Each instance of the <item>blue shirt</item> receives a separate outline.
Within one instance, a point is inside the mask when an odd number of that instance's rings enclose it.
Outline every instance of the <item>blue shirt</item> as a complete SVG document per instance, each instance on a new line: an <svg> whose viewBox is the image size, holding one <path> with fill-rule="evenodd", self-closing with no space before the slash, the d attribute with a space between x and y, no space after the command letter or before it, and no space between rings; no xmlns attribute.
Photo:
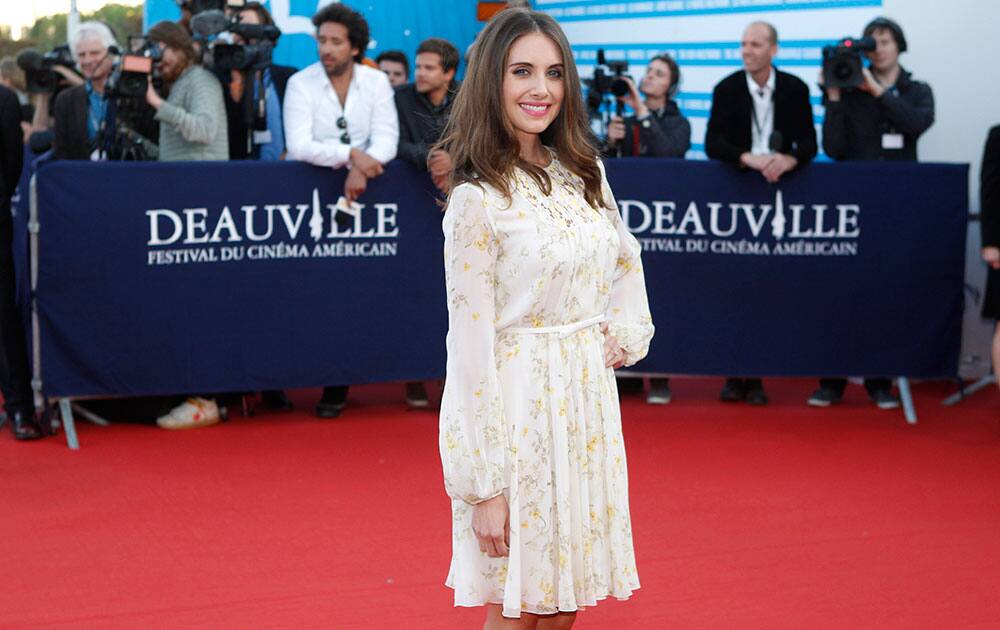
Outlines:
<svg viewBox="0 0 1000 630"><path fill-rule="evenodd" d="M107 102L102 94L97 93L94 89L91 82L87 81L85 85L88 98L88 135L89 139L92 143L96 141L101 125L105 118L107 113Z"/></svg>
<svg viewBox="0 0 1000 630"><path fill-rule="evenodd" d="M266 116L267 127L271 135L271 142L259 145L259 161L278 161L285 148L283 129L282 125L281 104L269 70L265 69L263 75L265 90ZM254 98L256 98L256 84Z"/></svg>

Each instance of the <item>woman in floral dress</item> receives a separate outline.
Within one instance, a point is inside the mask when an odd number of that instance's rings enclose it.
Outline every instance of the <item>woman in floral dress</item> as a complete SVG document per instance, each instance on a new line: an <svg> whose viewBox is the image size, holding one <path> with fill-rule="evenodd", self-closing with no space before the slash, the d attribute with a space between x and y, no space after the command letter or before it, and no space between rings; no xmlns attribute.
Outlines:
<svg viewBox="0 0 1000 630"><path fill-rule="evenodd" d="M481 33L440 147L451 155L454 168L443 224L449 317L447 377L440 418L440 447L446 486L453 507L453 554L447 585L454 589L457 606L487 606L486 627L569 628L577 611L609 596L626 600L638 586L628 506L627 471L613 368L633 364L645 355L653 332L637 242L624 227L590 136L573 57L561 28L547 14L510 9L500 12Z"/></svg>

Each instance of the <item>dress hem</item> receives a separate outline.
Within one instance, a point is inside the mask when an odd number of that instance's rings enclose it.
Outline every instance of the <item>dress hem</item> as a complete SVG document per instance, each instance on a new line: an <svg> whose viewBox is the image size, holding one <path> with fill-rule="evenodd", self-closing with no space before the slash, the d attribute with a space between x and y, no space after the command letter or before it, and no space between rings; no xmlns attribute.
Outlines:
<svg viewBox="0 0 1000 630"><path fill-rule="evenodd" d="M636 586L629 595L623 596L616 596L610 593L595 597L592 603L571 609L563 609L559 608L554 612L550 611L542 612L527 609L523 609L514 615L507 615L506 611L502 611L502 617L516 619L520 618L520 613L527 613L537 615L551 615L560 613L579 612L585 611L588 607L596 607L597 603L613 597L618 601L626 601L630 599L635 592L642 587ZM477 602L470 601L466 602L455 602L453 607L471 608L484 606L490 604L503 606L503 600L498 601L488 600L487 601ZM446 587L455 590L453 585L445 583Z"/></svg>

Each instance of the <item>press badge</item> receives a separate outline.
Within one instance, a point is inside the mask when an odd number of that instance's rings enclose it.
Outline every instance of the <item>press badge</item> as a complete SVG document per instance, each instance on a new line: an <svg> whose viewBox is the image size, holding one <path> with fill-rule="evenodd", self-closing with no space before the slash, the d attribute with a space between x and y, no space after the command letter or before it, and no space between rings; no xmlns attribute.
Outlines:
<svg viewBox="0 0 1000 630"><path fill-rule="evenodd" d="M888 150L900 150L904 148L904 138L902 134L898 133L884 133L882 136L882 148Z"/></svg>
<svg viewBox="0 0 1000 630"><path fill-rule="evenodd" d="M272 140L272 135L269 129L265 130L255 130L253 133L253 140L254 144L269 144Z"/></svg>

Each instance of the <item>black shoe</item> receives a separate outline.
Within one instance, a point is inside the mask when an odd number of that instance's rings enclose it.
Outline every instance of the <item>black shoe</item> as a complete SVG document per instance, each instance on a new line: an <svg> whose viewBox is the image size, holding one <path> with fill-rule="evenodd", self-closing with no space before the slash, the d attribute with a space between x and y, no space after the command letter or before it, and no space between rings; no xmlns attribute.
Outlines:
<svg viewBox="0 0 1000 630"><path fill-rule="evenodd" d="M744 400L746 396L743 380L738 378L727 378L719 396L722 402L739 402Z"/></svg>
<svg viewBox="0 0 1000 630"><path fill-rule="evenodd" d="M807 401L808 406L821 407L827 407L842 401L842 394L828 387L819 387L810 397Z"/></svg>
<svg viewBox="0 0 1000 630"><path fill-rule="evenodd" d="M289 411L293 409L293 405L283 390L271 390L262 392L261 403L264 408L279 411Z"/></svg>
<svg viewBox="0 0 1000 630"><path fill-rule="evenodd" d="M769 400L763 388L762 384L757 378L755 383L751 379L747 379L746 391L746 395L745 399L748 404L756 406L762 406L768 404Z"/></svg>
<svg viewBox="0 0 1000 630"><path fill-rule="evenodd" d="M348 387L338 386L324 387L322 398L316 406L316 415L321 418L337 418L346 406L346 399L348 391Z"/></svg>
<svg viewBox="0 0 1000 630"><path fill-rule="evenodd" d="M12 431L16 440L25 441L38 439L43 437L40 428L36 425L32 415L18 411L9 416Z"/></svg>
<svg viewBox="0 0 1000 630"><path fill-rule="evenodd" d="M888 410L895 409L900 406L900 400L887 389L879 389L869 393L869 396L872 401L879 409Z"/></svg>
<svg viewBox="0 0 1000 630"><path fill-rule="evenodd" d="M406 383L405 388L405 396L407 404L411 407L418 408L424 408L429 405L428 396L424 383L419 381Z"/></svg>

